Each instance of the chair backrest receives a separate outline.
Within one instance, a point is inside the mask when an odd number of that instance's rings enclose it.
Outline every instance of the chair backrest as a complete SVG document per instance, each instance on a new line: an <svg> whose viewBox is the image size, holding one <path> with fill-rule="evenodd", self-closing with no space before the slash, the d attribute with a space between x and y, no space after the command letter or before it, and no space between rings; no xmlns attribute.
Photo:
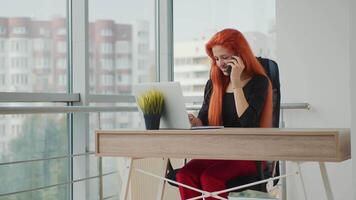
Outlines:
<svg viewBox="0 0 356 200"><path fill-rule="evenodd" d="M257 58L261 64L264 68L272 83L273 96L272 94L273 101L272 126L272 127L277 128L279 128L280 116L280 98L281 100L280 85L279 73L278 64L274 61L269 59L258 57ZM267 170L267 174L266 174L262 171L259 172L259 176L264 179L264 178L268 178L272 176L272 171L276 170L275 171L275 176L279 176L280 175L279 162L272 161L268 161L267 160L269 169ZM278 179L274 181L274 185L278 184ZM261 165L261 162L259 162L258 165ZM259 168L262 169L262 167Z"/></svg>
<svg viewBox="0 0 356 200"><path fill-rule="evenodd" d="M258 57L257 58L261 64L264 68L272 83L273 95L273 106L272 127L278 128L279 127L280 115L280 100L281 96L280 91L280 87L279 72L277 63L274 61L269 59Z"/></svg>

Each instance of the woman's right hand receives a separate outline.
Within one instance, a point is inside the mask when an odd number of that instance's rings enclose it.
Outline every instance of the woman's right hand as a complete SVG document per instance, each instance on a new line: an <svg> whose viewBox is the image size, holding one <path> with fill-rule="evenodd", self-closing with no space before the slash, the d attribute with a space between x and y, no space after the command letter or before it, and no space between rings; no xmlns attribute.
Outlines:
<svg viewBox="0 0 356 200"><path fill-rule="evenodd" d="M197 126L202 126L202 121L198 118L193 115L194 114L189 113L188 116L191 126L194 126L192 127Z"/></svg>
<svg viewBox="0 0 356 200"><path fill-rule="evenodd" d="M241 77L243 70L244 72L245 66L245 65L243 61L240 57L236 56L232 56L229 62L230 66L232 66L230 77L231 82L234 89L235 88L242 87L242 82Z"/></svg>

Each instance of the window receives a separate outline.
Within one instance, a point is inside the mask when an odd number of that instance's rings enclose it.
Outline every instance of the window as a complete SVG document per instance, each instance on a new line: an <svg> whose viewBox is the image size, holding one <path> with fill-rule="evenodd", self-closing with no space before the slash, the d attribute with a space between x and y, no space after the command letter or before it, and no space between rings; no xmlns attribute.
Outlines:
<svg viewBox="0 0 356 200"><path fill-rule="evenodd" d="M59 85L66 85L67 79L66 75L59 75L58 78L59 80L58 81Z"/></svg>
<svg viewBox="0 0 356 200"><path fill-rule="evenodd" d="M1 16L0 25L7 29L5 34L0 35L1 40L5 40L0 46L0 57L4 62L0 64L0 84L5 85L0 92L10 92L15 94L5 94L12 98L18 93L22 93L20 100L34 101L30 103L19 102L12 100L6 105L17 106L72 106L79 96L69 94L69 91L77 90L77 85L82 88L87 86L81 76L69 76L83 69L86 62L83 57L78 59L78 46L86 46L90 48L89 63L89 78L89 89L91 94L108 94L101 97L111 100L112 94L119 95L123 94L128 95L132 93L132 84L142 81L155 81L152 68L143 67L144 65L155 67L155 45L154 0L110 0L106 2L98 0L89 0L89 18L88 31L73 29L69 32L67 28L75 25L83 15L77 4L65 5L72 1L52 0L34 0L30 2L17 0L3 0L0 10ZM0 173L1 181L10 184L0 187L0 194L7 193L15 193L9 198L20 199L67 199L71 198L94 200L98 198L97 178L66 185L62 184L72 181L71 173L75 180L97 175L97 158L92 154L79 157L73 157L73 172L67 156L70 152L68 147L73 147L76 153L80 154L93 151L92 125L97 123L96 113L90 113L90 131L81 134L90 138L90 148L83 143L71 141L72 136L71 127L78 127L78 123L74 125L68 114L52 114L0 115L0 134L2 138L0 142ZM102 127L124 128L137 128L142 123L137 113L130 112L120 113L105 113ZM113 182L109 179L118 179L118 173L104 177L104 199L110 198L117 199L119 194L120 181ZM104 159L104 173L117 171L116 159ZM87 159L84 165L89 173L77 173L75 162L83 158ZM89 44L82 45L85 40L79 41L69 41L79 35L88 33L90 37ZM51 102L62 98L72 99L62 103L38 102L38 99L46 99ZM87 118L76 113L72 113L75 119L78 115L79 120L86 123ZM137 12L137 5L145 6L145 12ZM23 163L7 164L13 161L26 161ZM121 105L121 103L107 103L111 106ZM73 66L67 68L67 63L71 63L75 61ZM73 18L67 19L67 13L76 13L68 16ZM97 98L87 98L90 102ZM31 191L21 193L21 189ZM84 193L78 198L76 193ZM27 161L35 158L37 162ZM45 186L53 186L47 190ZM124 103L130 106L134 103ZM12 22L8 27L7 22ZM137 79L134 73L138 73ZM120 64L115 63L119 60Z"/></svg>
<svg viewBox="0 0 356 200"><path fill-rule="evenodd" d="M6 27L1 25L0 26L0 35L7 33L6 32Z"/></svg>
<svg viewBox="0 0 356 200"><path fill-rule="evenodd" d="M51 49L50 47L51 43L50 45L50 41L49 39L39 38L37 39L33 39L33 50L36 51L50 51Z"/></svg>
<svg viewBox="0 0 356 200"><path fill-rule="evenodd" d="M142 59L147 66L155 66L155 19L155 0L134 0L130 1L124 0L109 0L104 2L100 0L89 0L89 30L91 30L89 37L89 46L93 48L89 56L89 66L91 66L89 84L94 88L90 90L91 94L107 95L109 99L111 94L120 95L127 95L132 94L132 85L141 81L154 81L155 77L151 69L147 68L139 69L138 63L138 59ZM101 115L101 128L135 128L143 125L137 112L121 112L117 113L105 113ZM106 191L108 195L113 194L118 194L117 189L121 183L115 182L105 183L106 179L103 184L107 186ZM91 132L94 130L95 124L97 124L97 114L90 114ZM112 164L110 166L111 170L119 168L116 159L111 159ZM94 136L91 134L89 139L91 144L90 149L94 151ZM93 190L91 194L97 198L97 191ZM138 53L139 44L147 45L140 47L142 52ZM137 5L144 9L142 12L137 10ZM139 76L133 73L141 74L142 79L135 78ZM115 105L117 104L108 103L104 105ZM97 184L93 184L93 188L97 188ZM147 197L147 199L152 199L155 197ZM139 197L132 197L133 200ZM141 32L146 34L141 35Z"/></svg>
<svg viewBox="0 0 356 200"><path fill-rule="evenodd" d="M8 184L1 184L0 194L15 192L10 196L1 196L0 199L66 199L70 195L67 185L46 189L42 189L31 192L15 193L51 185L62 184L70 181L68 159L59 159L45 160L46 158L68 155L69 137L67 119L67 114L22 114L18 115L0 115L0 164L0 181ZM38 44L37 39L46 39L51 44L56 44L58 39L50 36L48 31L56 27L61 27L60 19L66 20L66 14L67 8L66 1L58 0L35 0L31 1L11 0L2 0L0 8L1 17L0 24L0 92L12 93L6 94L10 97L19 92L23 93L18 100L36 98L33 92L46 93L66 92L67 87L57 87L57 72L51 71L47 74L40 74L36 68L36 63L52 60L56 49L48 48L48 52L35 52L35 49L40 50L46 49L46 45ZM11 102L1 102L2 106L15 106L19 107L28 106L53 106L58 105L65 106L65 103L49 103L43 102L21 103L9 101ZM44 159L43 161L9 164L1 165L5 163L19 161L33 160L34 159ZM51 81L42 82L46 78ZM65 22L63 28L67 27Z"/></svg>
<svg viewBox="0 0 356 200"><path fill-rule="evenodd" d="M112 86L114 82L114 80L113 75L109 74L103 74L102 77L102 84L105 86Z"/></svg>
<svg viewBox="0 0 356 200"><path fill-rule="evenodd" d="M14 35L15 34L26 34L27 32L27 28L25 27L13 27L12 31Z"/></svg>
<svg viewBox="0 0 356 200"><path fill-rule="evenodd" d="M138 47L138 53L141 54L147 54L148 50L148 45L146 44L139 44Z"/></svg>
<svg viewBox="0 0 356 200"><path fill-rule="evenodd" d="M11 79L13 85L22 85L26 86L28 83L28 76L26 74L18 73L16 74L12 74Z"/></svg>
<svg viewBox="0 0 356 200"><path fill-rule="evenodd" d="M129 54L131 50L130 46L130 42L128 41L117 41L116 44L116 53L119 54Z"/></svg>
<svg viewBox="0 0 356 200"><path fill-rule="evenodd" d="M149 66L146 66L146 64L145 60L143 60L139 59L138 62L138 69L143 70Z"/></svg>
<svg viewBox="0 0 356 200"><path fill-rule="evenodd" d="M117 75L117 82L121 84L130 84L130 76L129 75L121 74L122 75Z"/></svg>
<svg viewBox="0 0 356 200"><path fill-rule="evenodd" d="M66 35L66 28L62 27L63 28L59 28L57 31L57 34L60 35Z"/></svg>
<svg viewBox="0 0 356 200"><path fill-rule="evenodd" d="M13 68L19 68L26 69L28 66L28 58L24 57L16 57L11 59L11 64Z"/></svg>
<svg viewBox="0 0 356 200"><path fill-rule="evenodd" d="M205 44L212 35L221 30L227 28L234 28L240 30L249 42L256 56L261 56L273 59L275 56L275 31L274 27L275 17L275 0L242 0L238 1L234 0L219 1L215 0L197 0L193 1L185 0L173 1L174 15L174 76L176 80L187 86L183 90L184 95L203 95L203 89L207 81L210 69L210 62L205 52ZM223 15L216 13L223 11ZM200 8L204 4L204 9Z"/></svg>
<svg viewBox="0 0 356 200"><path fill-rule="evenodd" d="M0 56L0 73L2 70L5 71L4 68L5 70L6 64L6 57Z"/></svg>
<svg viewBox="0 0 356 200"><path fill-rule="evenodd" d="M11 51L21 53L27 53L29 50L28 45L29 47L28 43L28 39L11 39Z"/></svg>
<svg viewBox="0 0 356 200"><path fill-rule="evenodd" d="M49 30L45 28L40 28L39 32L41 36L45 37L49 37L50 35L50 30ZM65 28L64 30L66 31Z"/></svg>
<svg viewBox="0 0 356 200"><path fill-rule="evenodd" d="M100 45L101 53L104 54L112 54L113 52L113 44L109 43L101 43Z"/></svg>
<svg viewBox="0 0 356 200"><path fill-rule="evenodd" d="M6 131L6 125L4 124L0 124L0 137L4 137L6 133L5 129Z"/></svg>
<svg viewBox="0 0 356 200"><path fill-rule="evenodd" d="M127 68L126 69L130 68L130 57L128 56L119 56L121 57L117 57L116 60L116 67L119 69L123 69Z"/></svg>
<svg viewBox="0 0 356 200"><path fill-rule="evenodd" d="M0 134L2 138L0 141L0 145L3 149L2 154L0 158L0 162L5 162L40 158L60 156L67 154L68 137L65 132L67 127L66 120L66 115L61 114L45 115L37 115L30 115L8 115L0 119L2 122L0 126ZM48 185L67 182L68 164L64 158L55 160L32 162L21 164L8 165L0 166L0 171L1 179L9 184L2 185L0 192L5 193L31 189ZM43 200L49 197L56 199L65 199L66 187L55 187L50 190L39 190L31 194L34 199ZM30 193L21 193L10 196L12 198L27 199Z"/></svg>
<svg viewBox="0 0 356 200"><path fill-rule="evenodd" d="M57 44L57 52L60 53L66 53L67 49L67 45L66 42L62 41L58 41Z"/></svg>
<svg viewBox="0 0 356 200"><path fill-rule="evenodd" d="M140 31L139 30L138 35L139 38L144 40L147 39L149 34L147 34L149 33L144 31Z"/></svg>
<svg viewBox="0 0 356 200"><path fill-rule="evenodd" d="M101 64L102 68L110 70L113 70L113 61L112 59L108 59L104 58L102 59L101 60Z"/></svg>
<svg viewBox="0 0 356 200"><path fill-rule="evenodd" d="M50 62L49 58L45 57L39 57L34 59L35 66L34 66L35 68L50 69L49 66L50 68ZM63 68L65 68L66 65L65 64Z"/></svg>
<svg viewBox="0 0 356 200"><path fill-rule="evenodd" d="M0 38L0 52L5 52L6 51L5 44L6 41Z"/></svg>
<svg viewBox="0 0 356 200"><path fill-rule="evenodd" d="M102 30L101 31L101 36L112 36L113 34L112 30L110 29L104 29Z"/></svg>
<svg viewBox="0 0 356 200"><path fill-rule="evenodd" d="M59 59L57 61L57 68L64 69L66 69L67 65L67 60L63 58Z"/></svg>
<svg viewBox="0 0 356 200"><path fill-rule="evenodd" d="M5 74L0 74L0 86L5 86L6 82L6 78Z"/></svg>
<svg viewBox="0 0 356 200"><path fill-rule="evenodd" d="M89 59L90 65L94 68L90 72L98 76L102 73L107 73L100 70L102 69L115 71L116 69L125 70L118 73L128 73L124 76L129 76L130 84L134 84L138 81L143 80L154 81L155 75L149 67L142 67L142 64L138 65L138 61L133 59L142 59L146 66L155 66L154 59L154 34L155 17L154 8L155 3L154 0L135 0L131 1L119 0L114 1L110 0L110 3L103 4L101 0L89 0L89 15L90 25L89 29L92 30L89 36L89 46L98 48L98 51L93 50ZM111 87L116 87L115 94L120 94L120 91L125 91L125 94L133 92L127 86L113 85ZM131 77L133 71L137 71L142 76L147 77L139 79ZM95 82L94 76L90 76L90 83L97 86L102 82ZM101 87L96 87L94 93L101 94L105 88ZM140 5L145 8L145 12L137 12L136 5ZM112 58L104 54L115 54Z"/></svg>

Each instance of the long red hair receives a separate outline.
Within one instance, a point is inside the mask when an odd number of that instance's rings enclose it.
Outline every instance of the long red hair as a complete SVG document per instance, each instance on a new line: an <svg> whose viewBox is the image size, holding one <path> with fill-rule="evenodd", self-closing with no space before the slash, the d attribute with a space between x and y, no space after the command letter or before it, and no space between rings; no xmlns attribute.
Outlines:
<svg viewBox="0 0 356 200"><path fill-rule="evenodd" d="M245 65L244 73L251 77L255 75L262 75L268 78L269 84L266 98L264 106L261 115L260 123L260 127L272 127L272 85L263 67L256 58L253 53L247 41L240 31L233 29L225 29L215 34L206 45L206 51L208 55L211 59L211 77L213 88L209 106L208 117L209 125L223 125L222 114L222 97L225 92L230 81L230 77L223 75L222 71L218 67L215 60L212 50L213 47L219 45L231 51L234 55L238 55L243 61Z"/></svg>

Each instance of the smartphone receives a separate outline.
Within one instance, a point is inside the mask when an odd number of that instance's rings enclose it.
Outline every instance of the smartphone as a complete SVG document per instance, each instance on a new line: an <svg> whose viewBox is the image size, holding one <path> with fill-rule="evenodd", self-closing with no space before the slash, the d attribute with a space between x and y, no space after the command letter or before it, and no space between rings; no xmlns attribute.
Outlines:
<svg viewBox="0 0 356 200"><path fill-rule="evenodd" d="M231 73L232 67L229 63L227 66L227 68L226 72L230 75ZM235 60L237 59L233 58L231 58Z"/></svg>
<svg viewBox="0 0 356 200"><path fill-rule="evenodd" d="M228 74L229 76L231 74L232 66L231 65L227 65L227 70L226 71Z"/></svg>

